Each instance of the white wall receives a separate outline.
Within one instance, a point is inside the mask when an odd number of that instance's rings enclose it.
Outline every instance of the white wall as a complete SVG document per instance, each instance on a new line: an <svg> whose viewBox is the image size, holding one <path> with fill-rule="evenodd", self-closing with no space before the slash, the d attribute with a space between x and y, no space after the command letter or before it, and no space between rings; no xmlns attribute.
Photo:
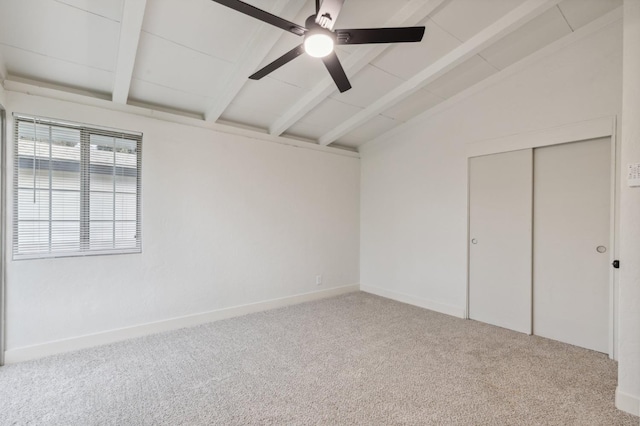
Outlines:
<svg viewBox="0 0 640 426"><path fill-rule="evenodd" d="M620 116L622 105L622 22L617 22L561 50L436 114L409 124L403 131L365 145L361 150L361 288L449 313L464 315L465 310L467 246L467 169L466 148L470 143L524 133L607 116ZM638 190L625 188L617 187L623 198L616 213L620 216L617 234L623 237L619 253L622 261L619 321L619 384L617 406L637 414L640 398L639 265ZM632 83L627 97L632 124L623 125L623 153L618 149L617 166L623 175L627 163L640 162L638 113L639 87L637 79L640 64L638 31L640 19L638 15L631 37L635 37L625 56L634 55L634 64L624 69ZM639 9L638 0L629 0Z"/></svg>
<svg viewBox="0 0 640 426"><path fill-rule="evenodd" d="M640 187L627 187L626 176L626 165L640 162L640 82L640 0L624 0L624 57L623 78L622 139L621 162L622 168L620 210L620 226L621 232L620 255L621 262L620 277L620 333L619 380L616 403L619 407L640 416L640 231Z"/></svg>
<svg viewBox="0 0 640 426"><path fill-rule="evenodd" d="M464 314L466 289L467 173L466 144L478 141L553 127L569 123L618 114L621 106L621 26L619 22L573 44L525 69L423 121L418 120L389 139L377 140L361 148L362 173L361 192L361 285L409 296L446 312Z"/></svg>
<svg viewBox="0 0 640 426"><path fill-rule="evenodd" d="M10 261L7 266L7 352L28 346L131 326L358 283L359 241L359 158L285 145L56 100L6 91L8 113L17 112L143 132L142 200L143 254ZM324 276L322 287L316 286L315 277L318 273Z"/></svg>

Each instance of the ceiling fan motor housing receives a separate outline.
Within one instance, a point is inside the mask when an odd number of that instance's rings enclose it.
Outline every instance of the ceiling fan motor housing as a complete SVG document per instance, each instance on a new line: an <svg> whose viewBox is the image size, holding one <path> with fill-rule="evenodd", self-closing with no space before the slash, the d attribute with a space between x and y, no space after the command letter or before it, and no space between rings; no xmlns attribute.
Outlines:
<svg viewBox="0 0 640 426"><path fill-rule="evenodd" d="M323 33L329 35L335 39L335 33L328 29L317 23L316 22L316 15L312 15L307 18L305 22L305 26L308 30L304 35L309 35L312 33Z"/></svg>

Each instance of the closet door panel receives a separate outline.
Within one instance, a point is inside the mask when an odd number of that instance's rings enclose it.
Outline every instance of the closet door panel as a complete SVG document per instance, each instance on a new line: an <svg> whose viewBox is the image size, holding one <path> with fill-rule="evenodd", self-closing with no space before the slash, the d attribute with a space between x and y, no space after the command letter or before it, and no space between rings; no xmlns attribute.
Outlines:
<svg viewBox="0 0 640 426"><path fill-rule="evenodd" d="M470 211L469 272L469 318L525 333L531 334L532 291L531 287L532 265L532 149L523 150L471 158L469 162L469 207Z"/></svg>
<svg viewBox="0 0 640 426"><path fill-rule="evenodd" d="M609 303L610 215L611 165L610 137L535 149L534 155L534 182L533 283L533 308L534 334L602 352L608 352Z"/></svg>

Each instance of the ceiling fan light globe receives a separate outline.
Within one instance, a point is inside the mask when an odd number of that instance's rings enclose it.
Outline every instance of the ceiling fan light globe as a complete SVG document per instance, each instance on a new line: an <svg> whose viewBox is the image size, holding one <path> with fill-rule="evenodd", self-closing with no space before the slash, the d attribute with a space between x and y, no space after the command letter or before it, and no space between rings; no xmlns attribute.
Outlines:
<svg viewBox="0 0 640 426"><path fill-rule="evenodd" d="M334 48L334 40L329 35L321 33L314 34L310 34L305 37L304 44L304 48L306 53L312 57L321 58L326 56L333 52Z"/></svg>

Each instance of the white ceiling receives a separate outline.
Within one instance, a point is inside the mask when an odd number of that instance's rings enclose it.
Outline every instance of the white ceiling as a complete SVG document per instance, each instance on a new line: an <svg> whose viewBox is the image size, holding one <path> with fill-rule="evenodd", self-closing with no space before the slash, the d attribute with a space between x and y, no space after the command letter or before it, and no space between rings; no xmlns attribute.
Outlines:
<svg viewBox="0 0 640 426"><path fill-rule="evenodd" d="M347 0L335 28L425 25L425 37L421 43L365 46L342 46L336 51L354 88L339 94L320 60L303 55L259 81L248 80L247 76L302 42L301 38L241 14L210 0L146 0L141 27L127 13L131 13L130 3L145 4L145 0L0 0L0 56L9 78L16 77L57 85L64 90L80 89L101 96L111 96L117 81L129 81L128 103L186 114L301 139L354 149L587 24L621 5L623 0L565 0L540 8L528 7L543 0ZM245 0L250 4L302 25L314 8L313 0ZM117 63L123 45L137 51L129 69ZM488 31L501 23L516 23L501 37L487 37Z"/></svg>

